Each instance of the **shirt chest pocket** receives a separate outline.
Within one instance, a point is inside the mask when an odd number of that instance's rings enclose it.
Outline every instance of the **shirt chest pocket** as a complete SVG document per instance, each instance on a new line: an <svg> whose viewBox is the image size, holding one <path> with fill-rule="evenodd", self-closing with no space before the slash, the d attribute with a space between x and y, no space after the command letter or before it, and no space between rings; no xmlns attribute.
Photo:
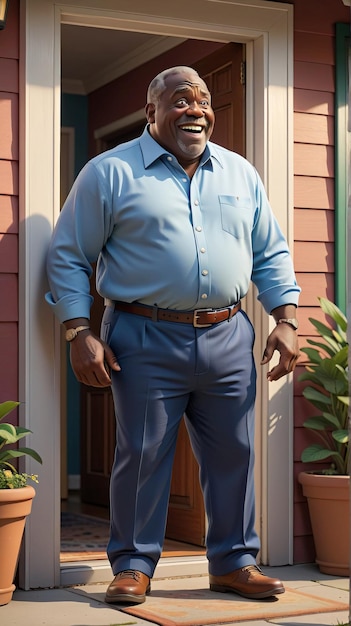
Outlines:
<svg viewBox="0 0 351 626"><path fill-rule="evenodd" d="M240 239L247 237L251 237L252 223L253 218L252 203L250 197L239 197L235 196L219 195L219 199L222 225L223 230L234 236L235 238Z"/></svg>

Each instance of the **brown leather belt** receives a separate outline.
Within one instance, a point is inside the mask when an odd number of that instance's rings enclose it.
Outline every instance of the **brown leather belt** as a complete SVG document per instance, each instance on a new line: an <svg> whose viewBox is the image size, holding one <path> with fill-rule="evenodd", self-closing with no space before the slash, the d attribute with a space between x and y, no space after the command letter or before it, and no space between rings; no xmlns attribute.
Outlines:
<svg viewBox="0 0 351 626"><path fill-rule="evenodd" d="M223 308L217 309L198 309L186 312L143 305L135 303L129 303L117 301L111 301L107 300L106 303L108 306L112 306L117 310L142 316L152 319L154 321L164 321L185 323L189 323L198 328L208 327L214 324L227 320L229 321L241 308L241 303Z"/></svg>

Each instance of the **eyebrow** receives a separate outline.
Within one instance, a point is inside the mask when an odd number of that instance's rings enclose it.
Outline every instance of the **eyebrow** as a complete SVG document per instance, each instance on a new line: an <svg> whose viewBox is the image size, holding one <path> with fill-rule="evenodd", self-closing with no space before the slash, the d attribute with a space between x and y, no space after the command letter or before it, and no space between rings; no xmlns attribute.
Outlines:
<svg viewBox="0 0 351 626"><path fill-rule="evenodd" d="M176 87L172 95L176 95L183 92L189 91L194 88L194 87L199 89L200 93L203 95L210 96L210 95L209 91L205 90L195 83L186 83L177 87Z"/></svg>

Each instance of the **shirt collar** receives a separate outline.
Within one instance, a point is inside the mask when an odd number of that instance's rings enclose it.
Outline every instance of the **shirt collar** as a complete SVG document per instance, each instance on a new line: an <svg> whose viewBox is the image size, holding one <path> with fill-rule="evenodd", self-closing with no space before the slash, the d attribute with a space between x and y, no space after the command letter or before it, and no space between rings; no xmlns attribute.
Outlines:
<svg viewBox="0 0 351 626"><path fill-rule="evenodd" d="M144 162L145 169L147 168L163 155L170 156L174 156L162 147L151 135L148 130L149 124L147 124L139 140ZM219 152L218 147L213 142L208 142L200 161L200 166L204 165L208 161L216 160L222 168L224 167Z"/></svg>

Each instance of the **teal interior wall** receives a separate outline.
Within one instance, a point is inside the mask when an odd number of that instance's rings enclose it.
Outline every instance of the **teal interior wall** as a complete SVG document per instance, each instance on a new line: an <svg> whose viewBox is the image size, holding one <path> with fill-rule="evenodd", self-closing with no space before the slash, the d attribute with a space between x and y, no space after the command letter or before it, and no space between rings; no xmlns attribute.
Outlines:
<svg viewBox="0 0 351 626"><path fill-rule="evenodd" d="M62 126L74 128L74 135L75 139L74 146L74 176L76 176L88 159L88 99L86 96L67 94L62 94L61 121ZM76 380L70 365L69 356L69 347L67 347L67 459L67 467L68 475L80 475L80 385Z"/></svg>

